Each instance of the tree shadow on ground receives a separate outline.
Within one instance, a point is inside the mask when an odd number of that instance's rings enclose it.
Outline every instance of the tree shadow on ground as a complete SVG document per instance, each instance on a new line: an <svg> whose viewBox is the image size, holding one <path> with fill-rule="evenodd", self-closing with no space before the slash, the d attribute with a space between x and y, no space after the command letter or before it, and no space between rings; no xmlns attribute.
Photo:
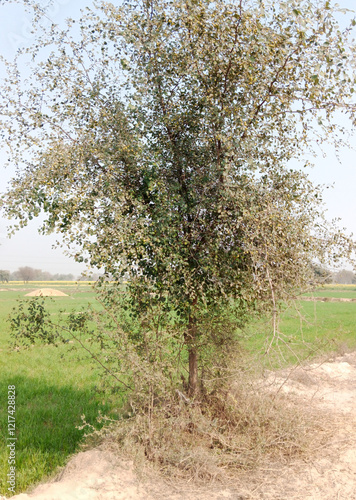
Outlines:
<svg viewBox="0 0 356 500"><path fill-rule="evenodd" d="M16 411L14 415L16 419L16 493L23 491L30 485L40 480L46 475L53 473L57 467L61 466L66 462L67 458L77 450L82 439L85 431L78 429L82 422L81 416L85 415L86 421L97 426L96 419L100 410L104 413L109 412L109 407L100 403L97 395L93 389L78 390L68 385L61 386L49 385L47 381L41 379L21 376L11 376L11 382L9 376L2 373L0 377L0 385L3 389L2 393L3 403L0 408L0 432L3 437L0 452L0 494L9 495L7 480L9 469L8 458L9 450L7 446L9 434L8 421L7 394L9 384L15 386L16 398Z"/></svg>

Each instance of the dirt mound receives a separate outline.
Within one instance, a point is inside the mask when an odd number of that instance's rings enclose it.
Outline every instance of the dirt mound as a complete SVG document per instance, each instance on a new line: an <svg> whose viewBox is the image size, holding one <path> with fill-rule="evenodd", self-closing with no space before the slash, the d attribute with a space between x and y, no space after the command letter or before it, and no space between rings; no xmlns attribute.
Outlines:
<svg viewBox="0 0 356 500"><path fill-rule="evenodd" d="M28 297L35 296L51 296L49 297L58 296L68 296L68 295L58 290L49 288L40 288L42 289L38 289L26 294L25 296L30 296Z"/></svg>
<svg viewBox="0 0 356 500"><path fill-rule="evenodd" d="M63 471L54 482L38 486L32 493L16 495L12 500L209 500L336 500L356 500L355 486L356 482L356 352L322 364L314 364L307 367L295 369L289 372L269 373L263 383L272 390L282 391L302 406L311 405L320 413L323 422L332 428L325 443L313 456L303 460L297 459L292 463L272 463L262 469L244 474L232 484L217 483L200 487L189 482L166 481L157 474L152 473L140 483L131 463L122 461L113 452L103 449L96 449L80 453L73 457Z"/></svg>
<svg viewBox="0 0 356 500"><path fill-rule="evenodd" d="M38 486L31 494L22 494L14 496L10 500L168 500L221 500L225 499L238 500L245 499L234 490L219 488L198 488L187 484L168 482L160 478L151 477L143 482L139 482L132 463L121 461L113 452L97 449L79 453L69 462L67 466L54 482Z"/></svg>

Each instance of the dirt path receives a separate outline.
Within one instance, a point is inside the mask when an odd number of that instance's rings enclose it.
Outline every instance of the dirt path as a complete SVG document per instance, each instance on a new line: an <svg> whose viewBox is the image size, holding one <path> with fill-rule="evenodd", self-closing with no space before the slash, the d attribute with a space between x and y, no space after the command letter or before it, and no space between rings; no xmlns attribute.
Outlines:
<svg viewBox="0 0 356 500"><path fill-rule="evenodd" d="M332 423L332 433L324 448L317 450L316 455L307 462L296 462L278 471L262 471L255 477L256 487L254 492L246 495L247 499L300 500L356 500L356 352L336 358L333 362L324 363L320 365L314 364L303 370L299 368L290 374L288 380L283 379L283 374L277 377L271 375L268 381L279 387L285 392L296 398L303 404L307 405L314 404Z"/></svg>
<svg viewBox="0 0 356 500"><path fill-rule="evenodd" d="M72 459L59 477L54 482L37 487L32 493L16 495L12 500L189 500L262 500L356 500L356 352L335 359L335 361L295 370L285 379L286 374L269 374L265 383L297 398L304 405L315 405L319 411L330 417L333 424L333 432L325 447L316 451L315 456L307 461L297 461L287 466L273 465L250 475L234 486L208 485L204 488L194 487L190 484L170 483L158 478L152 478L139 484L131 463L120 461L113 453L97 449L78 454Z"/></svg>

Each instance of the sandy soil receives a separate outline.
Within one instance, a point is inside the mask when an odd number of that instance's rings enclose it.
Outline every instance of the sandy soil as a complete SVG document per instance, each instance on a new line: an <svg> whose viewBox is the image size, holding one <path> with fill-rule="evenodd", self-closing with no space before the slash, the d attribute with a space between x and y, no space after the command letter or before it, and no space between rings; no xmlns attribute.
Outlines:
<svg viewBox="0 0 356 500"><path fill-rule="evenodd" d="M32 493L13 496L12 500L194 500L221 500L225 499L238 500L352 500L356 498L356 353L350 353L322 365L313 364L304 369L299 368L290 373L267 374L265 384L269 389L283 391L299 401L301 405L313 405L332 422L332 433L326 445L306 460L299 460L287 465L273 464L243 478L234 485L213 484L200 487L182 483L165 481L161 478L153 476L139 482L131 463L122 461L111 452L99 449L83 452L73 457L60 475L51 483L38 486Z"/></svg>
<svg viewBox="0 0 356 500"><path fill-rule="evenodd" d="M50 296L50 297L57 296L68 296L68 295L56 289L46 288L41 288L28 293L24 296L30 296L28 297L35 296L41 296L45 297Z"/></svg>

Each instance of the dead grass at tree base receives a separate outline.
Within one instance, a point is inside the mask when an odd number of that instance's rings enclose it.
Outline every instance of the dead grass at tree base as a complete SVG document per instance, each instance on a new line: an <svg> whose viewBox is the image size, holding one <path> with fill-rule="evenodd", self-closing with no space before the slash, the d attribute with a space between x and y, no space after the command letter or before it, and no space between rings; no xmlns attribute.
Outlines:
<svg viewBox="0 0 356 500"><path fill-rule="evenodd" d="M137 469L143 473L146 468L153 468L169 478L189 480L200 482L230 480L249 471L258 469L268 463L277 463L285 465L298 458L306 459L315 454L315 450L323 446L331 433L331 425L325 426L326 418L322 416L311 407L306 407L294 400L283 395L267 393L242 380L220 397L211 396L201 403L184 403L180 400L167 401L163 406L157 407L148 415L142 415L110 425L105 431L105 441L119 447L121 452L133 459Z"/></svg>

